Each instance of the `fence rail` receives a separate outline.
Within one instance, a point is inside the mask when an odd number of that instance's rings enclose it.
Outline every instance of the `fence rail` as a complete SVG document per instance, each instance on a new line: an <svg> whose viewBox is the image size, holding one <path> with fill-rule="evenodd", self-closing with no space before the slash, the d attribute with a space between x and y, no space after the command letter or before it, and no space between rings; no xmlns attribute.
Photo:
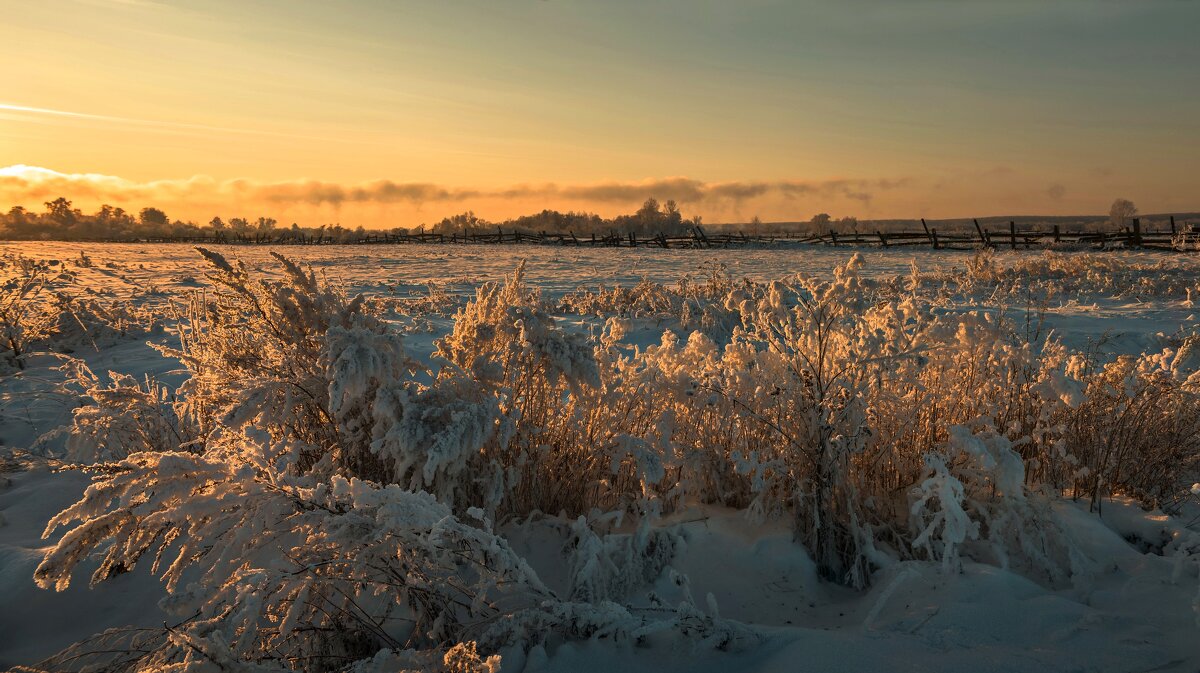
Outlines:
<svg viewBox="0 0 1200 673"><path fill-rule="evenodd" d="M252 234L223 234L195 237L170 237L146 239L140 242L266 245L397 244L470 244L484 245L519 244L588 247L646 247L668 249L704 249L749 246L809 245L888 248L907 246L928 246L934 249L965 250L986 247L1010 249L1026 249L1051 245L1085 246L1100 249L1118 247L1173 251L1200 251L1200 228L1195 225L1177 226L1172 216L1169 229L1151 231L1143 229L1137 218L1121 231L1065 230L1058 225L1022 229L1013 221L1006 228L989 229L974 221L974 231L939 232L921 220L923 231L885 231L838 233L831 229L827 233L747 234L740 232L708 233L698 225L685 235L640 235L633 233L577 236L573 233L534 233L520 230L450 234L417 232L400 234L390 233L367 234L352 240L336 239L326 236L311 236L284 231Z"/></svg>

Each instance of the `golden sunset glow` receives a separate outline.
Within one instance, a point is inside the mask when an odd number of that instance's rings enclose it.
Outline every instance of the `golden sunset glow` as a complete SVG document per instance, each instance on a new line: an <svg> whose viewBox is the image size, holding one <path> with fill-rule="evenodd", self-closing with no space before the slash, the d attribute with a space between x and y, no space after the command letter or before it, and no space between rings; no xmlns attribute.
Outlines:
<svg viewBox="0 0 1200 673"><path fill-rule="evenodd" d="M0 204L35 208L60 195L82 208L157 206L183 219L262 214L307 225L331 222L372 227L410 226L469 209L494 220L549 208L614 214L631 210L648 197L671 199L708 221L803 220L820 211L866 218L1102 213L1115 196L1131 198L1146 212L1194 211L1200 87L1196 41L1184 33L1200 19L1196 3L1078 1L1050 4L1025 2L705 3L352 3L353 8L272 3L59 0L5 3L0 44L0 172Z"/></svg>

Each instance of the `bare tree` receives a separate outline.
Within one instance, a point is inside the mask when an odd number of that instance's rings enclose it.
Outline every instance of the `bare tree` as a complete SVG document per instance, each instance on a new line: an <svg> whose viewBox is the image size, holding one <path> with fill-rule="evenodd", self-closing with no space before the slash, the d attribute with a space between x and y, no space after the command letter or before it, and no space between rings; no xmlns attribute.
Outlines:
<svg viewBox="0 0 1200 673"><path fill-rule="evenodd" d="M1123 198L1117 198L1113 203L1110 209L1109 217L1109 221L1118 228L1122 228L1129 224L1130 220L1138 213L1137 209L1133 202Z"/></svg>
<svg viewBox="0 0 1200 673"><path fill-rule="evenodd" d="M814 233L820 233L828 228L832 221L831 216L827 213L819 213L810 218L810 230Z"/></svg>

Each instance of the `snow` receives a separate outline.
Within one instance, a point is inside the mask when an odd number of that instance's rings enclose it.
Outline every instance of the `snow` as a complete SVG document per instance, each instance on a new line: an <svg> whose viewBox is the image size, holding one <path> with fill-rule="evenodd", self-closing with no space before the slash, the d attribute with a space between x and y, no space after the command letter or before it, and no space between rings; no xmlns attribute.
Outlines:
<svg viewBox="0 0 1200 673"><path fill-rule="evenodd" d="M113 579L111 586L90 591L86 579L98 564L85 564L81 577L62 593L40 589L33 582L33 572L56 539L41 540L47 520L79 499L88 482L86 475L74 472L56 473L45 468L26 472L0 473L0 482L8 485L0 490L0 513L4 518L4 525L0 525L0 596L4 597L0 611L0 668L33 663L75 642L109 628L128 626L143 627L160 626L171 617L158 609L157 602L163 594L160 584L144 567Z"/></svg>
<svg viewBox="0 0 1200 673"><path fill-rule="evenodd" d="M692 594L714 596L722 617L762 626L763 641L744 652L711 652L680 643L661 648L602 642L574 643L557 648L542 668L525 669L553 671L944 671L1104 671L1195 670L1200 663L1191 598L1200 586L1194 560L1182 578L1171 580L1175 565L1172 559L1138 553L1117 533L1075 504L1064 504L1056 510L1094 557L1108 559L1107 567L1097 568L1087 589L1050 590L1012 572L968 561L959 572L947 574L930 563L906 562L886 569L868 594L860 594L818 582L812 561L792 543L789 532L765 527L748 528L741 513L714 511L680 513L686 544L671 566L688 577ZM1130 522L1143 522L1145 514L1131 504L1111 503ZM654 587L666 594L668 578Z"/></svg>
<svg viewBox="0 0 1200 673"><path fill-rule="evenodd" d="M918 504L930 524L917 538L937 560L897 562L878 570L869 590L857 591L820 580L817 564L796 540L790 521L747 517L747 512L696 503L673 512L646 531L615 523L616 536L595 536L588 525L548 515L505 525L503 537L548 587L647 610L693 617L732 644L713 650L713 635L690 639L660 631L642 637L552 638L528 651L513 647L501 651L503 671L1011 671L1200 671L1200 483L1177 515L1143 510L1129 499L1106 499L1096 514L1085 500L1055 499L1046 525L1070 538L1082 571L1064 583L1036 581L1011 568L960 558L955 550L979 537L963 508L965 478L930 459ZM644 280L667 284L712 265L724 264L734 276L768 281L801 271L826 280L851 251L831 249L695 251L380 246L285 249L288 256L336 279L352 293L409 298L433 283L450 290L450 301L462 303L485 281L501 281L524 258L527 282L546 297L561 298L581 286L633 286ZM110 626L155 627L175 618L158 607L166 592L145 563L91 589L86 581L98 562L86 561L65 592L38 589L32 575L62 533L41 539L47 521L81 497L90 477L33 459L0 464L0 668L31 664ZM1134 354L1161 349L1195 321L1191 295L1165 290L1134 296L1070 293L1045 303L1045 325L1075 349L1102 340L1108 352ZM86 248L95 265L75 271L99 295L127 299L142 308L164 312L178 293L209 287L194 251L182 245L0 244L0 254L17 250L42 258L69 260ZM418 487L462 465L462 456L493 420L491 407L426 395L407 399L413 417L399 418L377 451L416 465ZM74 401L62 388L57 358L42 354L30 358L24 371L0 376L0 450L33 448L39 437L70 422ZM378 334L342 329L343 349L329 354L328 367L352 372L352 386L330 391L338 410L350 414L357 399L378 394L371 371L405 368L405 354L429 367L436 342L450 332L454 321L433 314L419 329L407 323L402 346ZM143 343L177 348L180 335L169 330L75 351L93 369L180 384L179 363ZM581 339L602 333L607 317L554 315L568 336L547 333L539 315L513 315L514 340L563 371L577 368ZM446 516L438 504L336 478L329 497L376 509L380 528L399 527ZM951 444L992 476L988 484L1005 497L1021 498L1024 468L1011 445L955 427ZM867 280L907 276L914 261L924 273L954 273L968 264L964 253L905 250L862 253ZM664 329L676 330L693 354L711 348L659 316L611 318L613 338L644 351L665 348ZM1200 261L1123 251L1123 261L1170 267L1153 273L1200 278ZM640 438L624 437L617 453L633 455L650 482L666 470ZM437 436L421 422L441 415L472 418L469 436ZM270 275L279 272L262 248L219 249ZM647 535L657 535L661 558L639 558L637 566L608 564L607 558L647 547ZM981 309L979 296L956 296L937 310L962 315ZM1067 403L1081 394L1063 382L1049 382ZM584 550L573 567L563 561L563 547L572 544ZM1035 253L997 254L1000 267L1016 264ZM1011 304L1016 315L1038 313L1034 305ZM484 522L486 511L474 507L469 514ZM636 575L613 576L617 567Z"/></svg>

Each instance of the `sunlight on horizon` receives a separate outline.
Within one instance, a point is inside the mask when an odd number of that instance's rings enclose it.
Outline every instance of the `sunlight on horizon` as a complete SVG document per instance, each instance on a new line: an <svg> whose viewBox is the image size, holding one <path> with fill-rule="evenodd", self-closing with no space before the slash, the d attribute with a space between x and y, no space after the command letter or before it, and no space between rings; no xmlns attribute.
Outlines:
<svg viewBox="0 0 1200 673"><path fill-rule="evenodd" d="M311 224L338 218L369 226L410 226L467 209L498 219L547 208L626 213L647 197L672 198L709 221L803 220L820 211L869 218L1102 213L1114 197L1127 195L1148 211L1196 211L1194 155L1200 151L1200 72L1200 50L1185 28L1200 20L1198 5L1156 0L1131 4L1084 0L1059 5L913 2L902 7L872 0L856 5L756 0L738 11L716 4L463 3L452 7L358 1L346 12L315 5L296 11L216 0L187 4L54 1L10 4L0 35L0 70L10 84L0 108L0 164L39 166L65 176L101 176L103 190L84 179L32 174L33 192L14 180L0 187L3 203L36 207L52 177L79 189L67 195L81 207L154 205L193 220L241 208ZM469 198L328 203L304 197L260 199L232 186L201 195L178 184L302 185L310 182L347 193L376 182L427 186ZM706 190L653 193L648 188L682 179L707 185L848 184L851 188ZM620 200L583 199L605 183L624 186ZM524 186L553 183L555 190L524 190Z"/></svg>

